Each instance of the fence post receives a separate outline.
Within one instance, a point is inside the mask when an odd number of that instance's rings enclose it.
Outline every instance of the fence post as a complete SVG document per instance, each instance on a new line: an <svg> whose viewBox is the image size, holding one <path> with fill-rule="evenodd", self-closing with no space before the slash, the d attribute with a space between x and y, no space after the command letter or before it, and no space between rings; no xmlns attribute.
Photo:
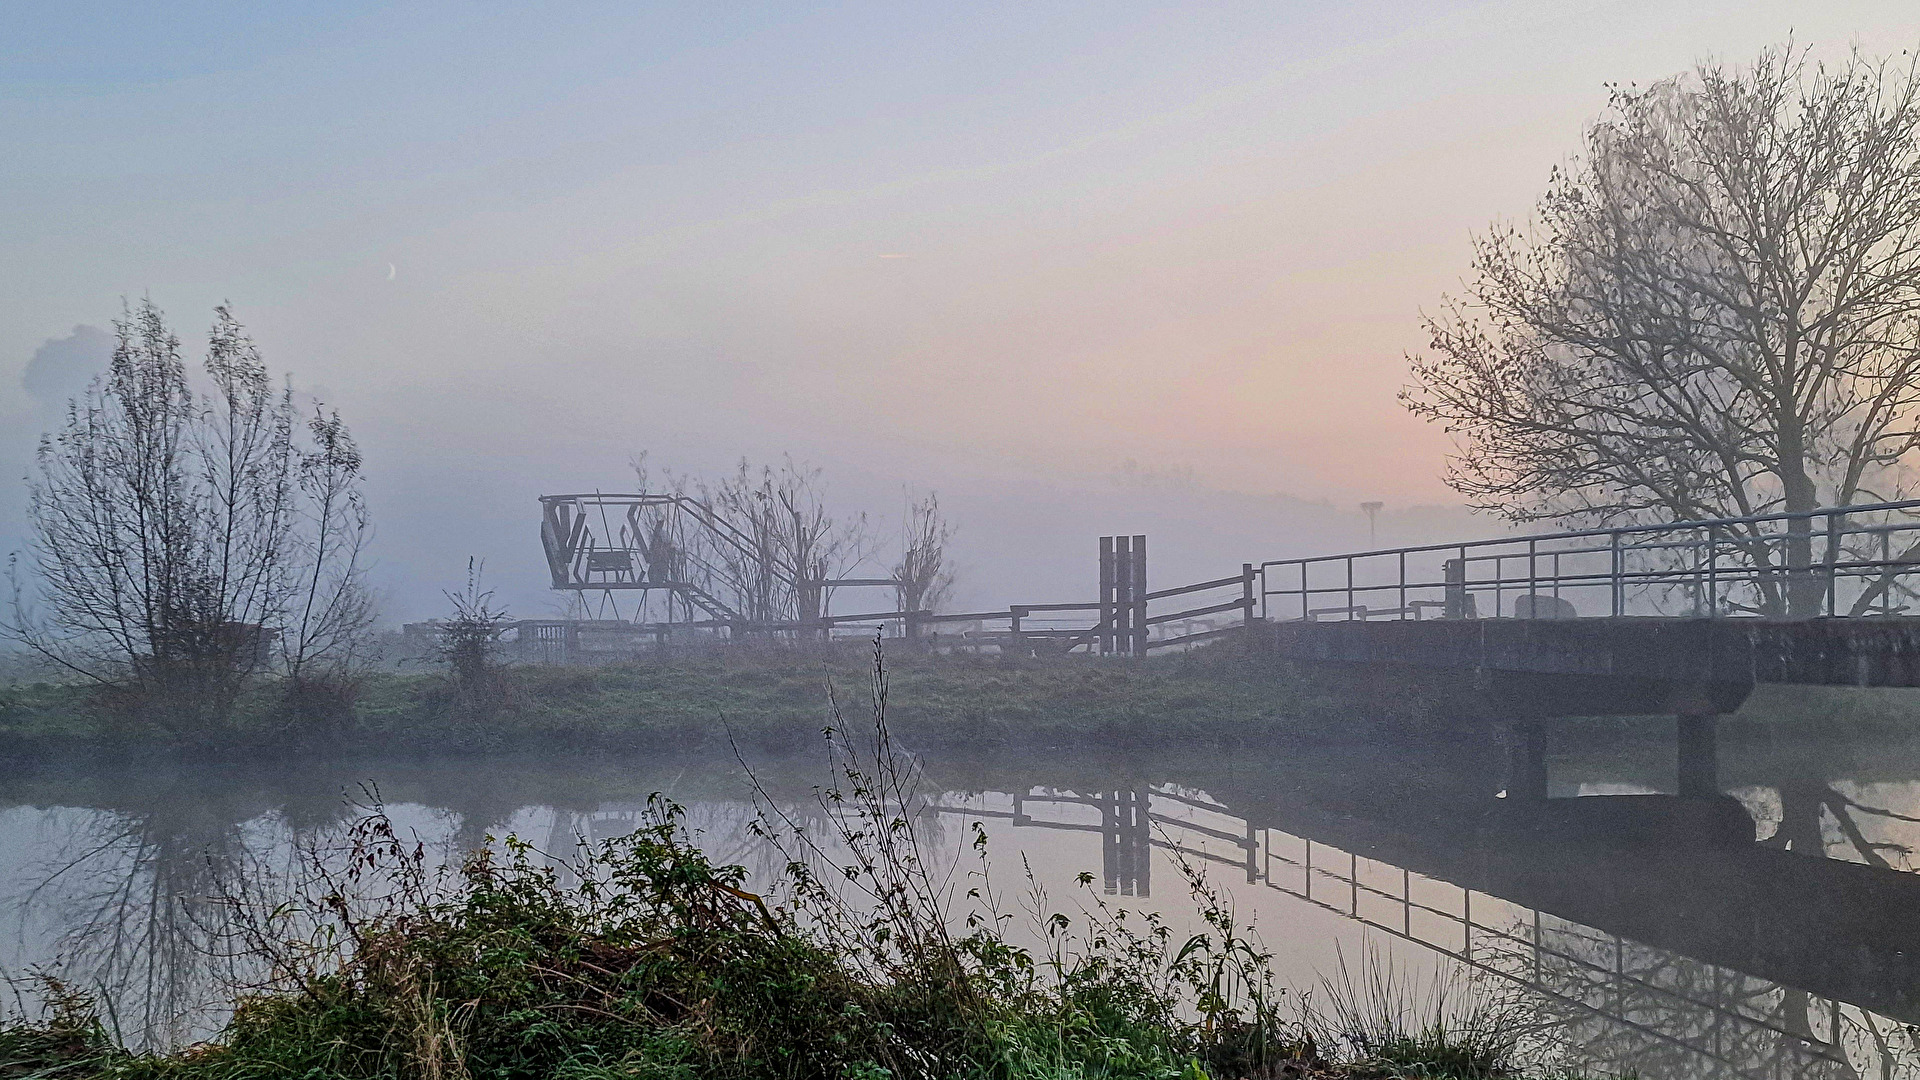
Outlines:
<svg viewBox="0 0 1920 1080"><path fill-rule="evenodd" d="M1717 557L1719 530L1717 526L1709 526L1707 532L1708 555L1707 562L1707 596L1706 615L1710 618L1718 616L1718 602Z"/></svg>
<svg viewBox="0 0 1920 1080"><path fill-rule="evenodd" d="M1890 532L1884 527L1880 533L1880 556L1878 574L1885 579L1892 564L1890 548ZM1881 604L1883 616L1890 616L1894 613L1892 605L1893 588L1890 579L1881 591L1882 600Z"/></svg>
<svg viewBox="0 0 1920 1080"><path fill-rule="evenodd" d="M1398 555L1398 587L1397 606L1400 612L1399 619L1406 620L1407 614L1406 553L1403 549Z"/></svg>
<svg viewBox="0 0 1920 1080"><path fill-rule="evenodd" d="M1616 530L1610 533L1611 566L1610 570L1611 596L1611 613L1613 617L1623 616L1622 557L1620 532Z"/></svg>
<svg viewBox="0 0 1920 1080"><path fill-rule="evenodd" d="M1148 651L1147 550L1147 538L1143 533L1132 536L1131 572L1128 577L1131 590L1129 599L1132 605L1130 653L1136 657L1145 657Z"/></svg>
<svg viewBox="0 0 1920 1080"><path fill-rule="evenodd" d="M1446 560L1444 564L1445 598L1446 619L1467 619L1467 594L1465 584L1465 565L1464 548L1461 557Z"/></svg>
<svg viewBox="0 0 1920 1080"><path fill-rule="evenodd" d="M1101 656L1114 650L1114 537L1103 535L1100 539L1100 631L1095 636Z"/></svg>
<svg viewBox="0 0 1920 1080"><path fill-rule="evenodd" d="M1842 515L1836 512L1828 511L1827 516L1827 612L1829 616L1837 616L1837 573L1843 529Z"/></svg>
<svg viewBox="0 0 1920 1080"><path fill-rule="evenodd" d="M1250 625L1254 618L1254 569L1252 563L1243 563L1243 585L1242 598L1243 626Z"/></svg>

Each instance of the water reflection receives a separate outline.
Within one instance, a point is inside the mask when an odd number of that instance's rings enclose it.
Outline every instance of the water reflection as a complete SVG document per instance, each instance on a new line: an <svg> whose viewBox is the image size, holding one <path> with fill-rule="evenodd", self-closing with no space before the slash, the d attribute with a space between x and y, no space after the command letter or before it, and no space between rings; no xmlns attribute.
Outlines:
<svg viewBox="0 0 1920 1080"><path fill-rule="evenodd" d="M1538 1011L1557 1020L1573 1066L1654 1077L1920 1076L1911 1024L1920 1023L1920 876L1905 872L1920 835L1920 744L1783 742L1738 730L1722 733L1722 801L1675 800L1671 749L1615 731L1588 741L1563 738L1548 756L1548 802L1520 805L1490 797L1502 784L1491 748L1467 745L1448 753L1325 748L1271 757L1170 754L924 762L928 848L958 866L970 820L987 824L998 864L1016 854L1060 897L1084 869L1105 895L1177 912L1185 905L1174 856L1207 866L1282 949L1283 978L1309 985L1333 953L1380 943L1403 963L1463 968L1523 989ZM219 771L122 770L85 776L54 773L0 778L0 961L13 976L58 958L60 975L100 993L127 1040L174 1043L217 1025L224 988L254 976L231 949L222 892L283 895L302 858L339 838L362 780L373 777L397 821L450 860L491 834L518 833L563 865L576 844L632 832L653 790L681 801L702 844L715 856L770 874L776 855L750 838L748 782L735 762L576 762L549 759ZM823 766L809 757L757 765L765 790L800 827L829 833L828 813L813 792ZM1650 792L1570 800L1580 791ZM1726 834L1728 807L1747 834Z"/></svg>

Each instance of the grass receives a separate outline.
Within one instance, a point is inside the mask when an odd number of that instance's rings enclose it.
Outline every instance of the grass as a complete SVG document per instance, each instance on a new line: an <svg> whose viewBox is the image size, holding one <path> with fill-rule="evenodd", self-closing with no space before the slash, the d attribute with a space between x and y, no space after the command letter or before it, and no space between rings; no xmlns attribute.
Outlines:
<svg viewBox="0 0 1920 1080"><path fill-rule="evenodd" d="M1323 981L1305 1022L1336 1055L1349 1061L1364 1062L1385 1076L1441 1076L1463 1080L1486 1080L1514 1074L1516 1062L1530 1057L1530 1044L1545 1032L1535 1010L1517 995L1487 993L1455 972L1444 971L1423 979L1413 977L1371 951L1352 969L1342 953L1337 971Z"/></svg>
<svg viewBox="0 0 1920 1080"><path fill-rule="evenodd" d="M1199 870L1181 862L1203 929L1184 938L1157 916L1113 908L1091 887L1075 912L1053 910L1030 878L1012 903L988 874L984 834L975 833L979 867L961 892L937 884L920 857L913 764L894 749L888 704L899 690L873 672L873 723L850 732L835 708L827 726L833 773L817 793L826 828L790 821L767 798L753 831L784 856L784 871L752 893L743 867L713 864L689 839L677 807L656 795L641 829L580 854L566 877L517 839L480 849L455 868L438 868L376 808L357 822L340 849L310 853L300 887L270 907L232 895L233 942L272 974L269 983L239 993L232 1019L214 1040L181 1050L137 1054L117 1046L87 998L50 984L45 1013L0 1024L0 1077L225 1080L261 1077L605 1080L806 1077L1034 1080L1172 1080L1429 1077L1451 1080L1518 1080L1517 1041L1470 1026L1434 1024L1404 1007L1401 984L1377 977L1324 1014L1281 1007L1294 999L1272 982L1268 954ZM1024 914L1041 945L1018 947L1006 930Z"/></svg>
<svg viewBox="0 0 1920 1080"><path fill-rule="evenodd" d="M186 750L236 754L300 751L304 756L392 755L419 752L473 754L536 752L558 746L589 752L724 749L731 743L778 751L814 742L830 684L854 687L866 678L861 647L724 650L693 658L642 661L605 667L519 667L505 669L496 689L479 704L442 672L377 673L366 678L346 716L320 726L293 722L273 684L261 684L225 729L207 732ZM1356 718L1417 722L1420 706L1405 696L1361 703L1327 676L1310 676L1224 645L1141 662L1087 657L1043 659L962 655L890 654L896 731L926 749L1092 745L1117 748L1182 744L1237 745L1356 727ZM32 684L0 690L0 758L153 752L169 744L159 725L128 722L83 687Z"/></svg>

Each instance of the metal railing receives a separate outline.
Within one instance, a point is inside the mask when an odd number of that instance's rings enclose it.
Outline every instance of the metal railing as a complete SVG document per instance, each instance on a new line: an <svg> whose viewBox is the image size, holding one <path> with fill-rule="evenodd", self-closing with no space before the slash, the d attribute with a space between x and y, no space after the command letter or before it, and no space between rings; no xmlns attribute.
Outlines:
<svg viewBox="0 0 1920 1080"><path fill-rule="evenodd" d="M1920 596L1920 499L1748 517L1604 528L1264 562L1259 567L1259 614L1269 620L1552 618L1644 616L1797 618L1900 615Z"/></svg>

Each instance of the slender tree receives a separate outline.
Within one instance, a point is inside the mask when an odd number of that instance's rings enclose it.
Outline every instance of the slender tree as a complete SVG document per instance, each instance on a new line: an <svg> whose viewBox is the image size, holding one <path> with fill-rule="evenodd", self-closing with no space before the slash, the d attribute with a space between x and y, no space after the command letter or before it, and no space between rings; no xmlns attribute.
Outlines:
<svg viewBox="0 0 1920 1080"><path fill-rule="evenodd" d="M699 503L725 526L725 536L707 532L706 552L721 589L735 608L752 621L809 620L820 618L831 598L828 581L844 576L868 557L871 548L865 515L842 518L829 511L820 470L787 458L778 466L754 466L742 458L733 474L718 482L699 486Z"/></svg>
<svg viewBox="0 0 1920 1080"><path fill-rule="evenodd" d="M908 508L902 554L891 573L896 582L898 607L905 612L932 611L945 601L953 584L953 569L945 551L952 534L952 526L941 511L936 494L930 493L911 502Z"/></svg>
<svg viewBox="0 0 1920 1080"><path fill-rule="evenodd" d="M1646 89L1615 89L1607 113L1587 130L1585 155L1556 172L1529 228L1497 227L1478 239L1466 294L1426 320L1431 351L1411 359L1414 383L1402 398L1416 414L1446 426L1460 442L1447 481L1476 505L1521 521L1567 516L1608 523L1740 517L1894 499L1908 492L1899 465L1916 444L1920 391L1920 83L1911 64L1896 68L1855 55L1834 67L1814 65L1788 45L1741 69L1712 62ZM1785 545L1769 545L1764 528L1734 529L1728 539L1757 566L1808 567L1814 543L1806 526L1794 526ZM1787 575L1752 601L1762 611L1807 615L1819 606L1823 586L1809 574Z"/></svg>
<svg viewBox="0 0 1920 1080"><path fill-rule="evenodd" d="M16 572L8 634L44 658L125 695L148 715L186 731L223 719L250 679L275 670L306 686L350 673L373 615L361 577L367 520L359 492L360 456L339 416L319 410L303 423L291 389L274 382L253 343L227 307L218 307L198 387L182 359L179 341L151 300L144 300L116 322L118 340L109 372L70 405L64 429L43 439L29 505L36 533L22 574Z"/></svg>

